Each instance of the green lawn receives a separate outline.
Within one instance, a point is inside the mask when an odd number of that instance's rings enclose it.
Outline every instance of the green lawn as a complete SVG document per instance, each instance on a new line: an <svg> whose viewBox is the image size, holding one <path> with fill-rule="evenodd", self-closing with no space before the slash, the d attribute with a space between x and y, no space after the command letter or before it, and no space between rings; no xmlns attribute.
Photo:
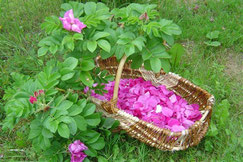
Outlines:
<svg viewBox="0 0 243 162"><path fill-rule="evenodd" d="M136 2L147 3L157 3L162 17L167 19L171 19L181 27L183 35L177 36L176 41L183 44L187 52L182 59L180 68L175 71L177 73L205 89L215 95L216 101L212 117L212 126L208 135L202 140L198 146L183 151L173 152L164 152L150 147L121 133L114 133L107 141L107 145L100 153L110 161L118 162L123 161L137 162L180 161L243 161L243 147L242 124L243 118L242 114L243 100L243 72L242 35L243 31L242 16L243 3L239 0L208 0L200 1L188 0L184 2L177 0L136 0ZM59 14L60 6L63 1L59 0L0 0L0 109L0 129L1 127L1 121L4 117L3 110L4 103L1 99L4 93L3 89L11 84L10 76L11 72L19 72L31 75L42 69L42 64L38 61L37 52L38 48L37 45L39 40L44 36L40 26L46 16L55 15ZM4 132L0 131L0 161L36 161L38 156L32 151L30 142L26 141L26 133L20 129L9 132ZM206 34L216 30L220 32L218 40L222 45L218 47L209 47L203 42L207 41ZM114 1L108 0L108 4L112 7L118 7L127 4L132 1L123 0ZM225 119L224 123L220 123L221 117L227 115L227 110L229 110L229 118Z"/></svg>

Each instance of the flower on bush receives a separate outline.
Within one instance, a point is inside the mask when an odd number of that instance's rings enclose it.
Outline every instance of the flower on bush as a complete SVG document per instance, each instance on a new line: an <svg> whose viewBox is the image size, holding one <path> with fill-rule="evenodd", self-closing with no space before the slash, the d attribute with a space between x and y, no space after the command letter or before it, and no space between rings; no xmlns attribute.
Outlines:
<svg viewBox="0 0 243 162"><path fill-rule="evenodd" d="M33 103L37 102L37 98L36 97L30 96L29 100L31 104L35 104Z"/></svg>
<svg viewBox="0 0 243 162"><path fill-rule="evenodd" d="M63 27L63 28L69 31L73 31L76 32L81 33L82 29L86 27L86 25L82 23L79 19L74 17L73 10L71 10L73 9L69 10L65 13L63 18L61 17L58 18L62 21Z"/></svg>
<svg viewBox="0 0 243 162"><path fill-rule="evenodd" d="M34 96L30 96L29 100L31 104L35 104L33 103L37 102L37 97L40 95L44 94L44 90L39 90L38 92L36 91L34 92Z"/></svg>
<svg viewBox="0 0 243 162"><path fill-rule="evenodd" d="M77 140L75 141L69 145L69 150L71 154L71 162L82 162L87 156L83 151L88 149L87 146L86 146L79 140Z"/></svg>

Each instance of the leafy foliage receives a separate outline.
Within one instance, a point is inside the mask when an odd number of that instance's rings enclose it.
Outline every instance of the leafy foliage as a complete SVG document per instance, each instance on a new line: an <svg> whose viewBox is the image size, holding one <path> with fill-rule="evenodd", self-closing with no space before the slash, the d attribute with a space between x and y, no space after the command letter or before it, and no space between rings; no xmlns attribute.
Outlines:
<svg viewBox="0 0 243 162"><path fill-rule="evenodd" d="M210 41L205 41L204 43L209 46L217 47L221 45L222 44L218 41L215 41L218 39L220 32L218 31L212 31L214 32L209 32L206 36L209 40Z"/></svg>
<svg viewBox="0 0 243 162"><path fill-rule="evenodd" d="M101 113L96 112L96 106L88 100L91 91L101 95L106 92L103 83L113 80L113 76L108 75L107 71L103 71L95 66L95 60L98 55L105 59L114 56L119 60L125 55L132 61L132 68L139 68L144 64L145 68L158 73L162 68L167 72L171 70L171 66L174 68L178 67L183 50L182 46L175 44L173 36L181 34L181 30L173 21L159 18L159 15L155 5L144 5L134 3L122 8L116 8L111 11L105 4L101 3L88 2L84 4L76 2L62 3L60 16L63 17L65 12L72 9L75 17L88 26L82 30L82 33L77 33L70 31L64 29L61 22L57 16L47 17L41 26L47 35L38 44L39 48L37 53L39 58L44 66L43 70L31 77L17 73L12 73L13 85L6 90L3 98L6 102L4 109L6 116L3 122L3 130L11 130L25 126L26 133L36 152L41 155L39 160L59 161L63 161L67 155L67 145L72 141L78 139L85 143L89 148L84 152L91 157L98 157L99 160L104 160L98 151L104 148L105 144L105 138L111 135L110 130L114 129L120 123L110 118L103 118ZM89 90L86 94L84 91L89 86ZM31 97L36 98L31 102Z"/></svg>

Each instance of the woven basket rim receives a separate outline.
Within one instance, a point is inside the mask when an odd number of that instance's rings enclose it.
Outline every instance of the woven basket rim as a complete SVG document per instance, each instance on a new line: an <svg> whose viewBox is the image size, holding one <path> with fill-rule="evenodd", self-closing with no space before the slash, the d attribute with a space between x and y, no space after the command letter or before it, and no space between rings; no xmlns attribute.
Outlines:
<svg viewBox="0 0 243 162"><path fill-rule="evenodd" d="M116 107L117 111L119 111L127 114L133 117L138 118L138 120L140 120L148 124L150 124L157 128L159 130L165 130L165 133L169 135L169 133L172 137L173 135L176 136L180 136L180 135L185 133L191 129L193 129L194 126L198 126L200 124L197 122L204 120L208 114L212 109L213 106L215 102L215 99L213 95L211 93L211 96L208 100L208 101L207 105L205 109L207 110L205 111L206 110L201 110L202 116L200 120L198 120L192 125L187 129L183 130L184 131L174 132L166 128L161 128L157 126L152 123L145 121L133 115L128 113L123 110ZM108 101L104 101L94 97L89 97L93 99L91 100L96 100L100 102L101 103L110 102ZM176 75L178 77L180 77L180 75L170 72L167 74ZM175 93L184 99L184 98L175 92L173 93ZM191 81L186 80L189 82ZM141 77L141 78L145 79L142 77ZM171 91L170 88L169 90Z"/></svg>

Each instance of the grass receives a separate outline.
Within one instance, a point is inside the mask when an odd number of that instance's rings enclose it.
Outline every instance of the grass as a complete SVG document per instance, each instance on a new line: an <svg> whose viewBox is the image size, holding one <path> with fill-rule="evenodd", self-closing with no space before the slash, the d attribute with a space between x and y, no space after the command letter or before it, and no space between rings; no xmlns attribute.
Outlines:
<svg viewBox="0 0 243 162"><path fill-rule="evenodd" d="M183 44L187 50L187 54L183 57L180 68L176 72L215 95L216 101L214 112L221 109L220 104L223 100L227 99L230 104L230 117L225 127L218 127L218 135L212 137L208 136L203 139L198 146L183 151L175 152L164 152L145 145L127 136L123 133L114 133L107 141L107 147L100 153L110 161L118 162L123 161L137 162L160 161L242 161L243 138L242 137L242 114L243 100L242 96L243 86L243 81L242 77L243 73L242 40L242 13L242 4L240 0L229 0L219 1L207 0L195 2L190 0L185 2L165 0L160 1L156 0L150 0L150 2L158 4L161 15L167 19L171 19L179 25L183 31L182 35L177 37L177 41ZM10 77L10 73L14 71L28 74L32 74L41 69L36 53L38 41L44 36L40 29L40 24L46 16L54 14L57 15L60 8L61 1L35 0L29 1L9 0L2 0L0 3L0 25L2 28L0 31L0 65L1 69L0 78L0 101L3 93L2 89L11 83ZM19 129L18 133L14 132L6 133L0 132L0 155L0 160L7 161L14 161L18 160L23 161L35 161L37 157L31 149L30 144L24 140L25 134ZM206 39L206 34L215 30L221 31L218 41L222 44L220 47L208 47L203 43ZM128 4L129 0L120 1L108 1L109 5L113 7L117 7ZM0 119L4 117L2 112L3 102L0 102ZM212 121L217 125L218 119L213 112ZM137 0L136 2L146 3L148 1L142 0ZM200 7L196 10L194 9L196 5ZM1 154L5 157L1 159Z"/></svg>

